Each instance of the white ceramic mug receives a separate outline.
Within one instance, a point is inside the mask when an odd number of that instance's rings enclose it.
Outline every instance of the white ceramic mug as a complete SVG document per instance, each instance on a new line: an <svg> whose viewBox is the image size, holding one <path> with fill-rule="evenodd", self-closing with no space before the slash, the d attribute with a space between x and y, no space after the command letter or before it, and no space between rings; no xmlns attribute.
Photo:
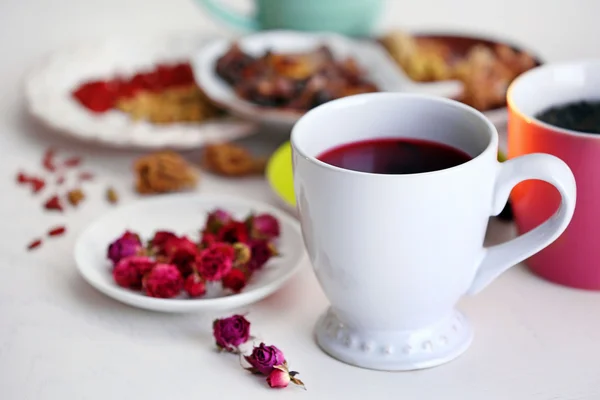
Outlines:
<svg viewBox="0 0 600 400"><path fill-rule="evenodd" d="M454 308L463 294L475 294L509 268L549 245L565 230L574 212L576 197L575 180L568 166L558 158L545 154L531 154L501 163L497 161L498 135L494 126L479 112L458 102L441 98L399 93L376 93L348 97L330 102L307 113L293 128L292 138L295 193L306 247L317 277L331 304L330 309L317 321L316 338L321 349L339 360L362 367L385 370L408 370L434 366L452 360L467 349L472 340L472 329L464 316ZM473 157L470 161L454 167L433 172L402 175L389 175L358 172L332 166L316 159L326 150L348 143L369 139L392 137L417 138L439 142L458 148ZM557 213L532 231L506 243L486 248L483 244L489 217L501 213L511 190L517 183L529 179L538 179L554 184L563 198Z"/></svg>

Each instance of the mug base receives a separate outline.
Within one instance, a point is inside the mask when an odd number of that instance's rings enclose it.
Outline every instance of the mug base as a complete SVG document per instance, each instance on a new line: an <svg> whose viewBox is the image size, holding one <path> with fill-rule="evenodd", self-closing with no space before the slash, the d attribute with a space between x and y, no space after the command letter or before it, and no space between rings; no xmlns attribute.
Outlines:
<svg viewBox="0 0 600 400"><path fill-rule="evenodd" d="M470 324L463 314L455 310L449 317L442 321L429 327L410 331L400 331L396 332L359 330L348 327L337 317L330 307L319 319L315 328L315 334L317 343L322 350L334 358L348 364L369 369L391 371L407 371L434 367L451 361L459 356L467 350L473 340L473 331Z"/></svg>

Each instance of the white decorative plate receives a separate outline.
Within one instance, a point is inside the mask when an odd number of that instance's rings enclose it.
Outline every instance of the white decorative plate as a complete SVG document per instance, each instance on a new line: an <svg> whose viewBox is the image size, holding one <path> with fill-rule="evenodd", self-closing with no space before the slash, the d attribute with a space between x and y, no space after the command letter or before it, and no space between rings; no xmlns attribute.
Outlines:
<svg viewBox="0 0 600 400"><path fill-rule="evenodd" d="M238 40L241 48L246 52L255 56L261 56L268 50L287 53L311 51L323 44L330 48L336 58L353 57L364 70L368 78L377 85L381 91L393 91L426 93L448 97L455 97L462 92L462 83L455 81L444 81L429 83L421 83L412 81L400 70L382 47L373 41L363 41L353 40L340 35L302 32L272 30L248 35ZM280 126L291 127L304 113L260 106L238 97L230 85L219 77L216 72L216 62L227 51L234 41L227 39L217 39L203 47L192 59L192 65L198 86L202 88L209 98L234 114L253 121Z"/></svg>
<svg viewBox="0 0 600 400"><path fill-rule="evenodd" d="M78 85L91 79L108 79L117 74L131 75L143 68L150 68L159 62L187 61L206 43L207 37L193 33L137 37L114 37L98 43L67 49L52 55L28 76L25 87L28 110L36 117L51 127L76 138L113 146L152 149L159 148L188 149L200 147L206 143L228 141L254 133L254 124L229 117L201 123L178 123L158 125L143 121L135 122L119 111L111 111L98 115L87 110L71 97L71 93Z"/></svg>
<svg viewBox="0 0 600 400"><path fill-rule="evenodd" d="M99 291L119 301L137 307L151 310L176 313L191 312L211 312L238 308L258 301L278 290L300 267L305 254L299 223L287 214L267 204L218 195L177 194L160 196L119 207L101 217L80 235L75 246L74 255L77 266L84 279ZM208 213L216 208L221 208L231 212L237 218L242 218L251 212L264 212L272 214L279 220L281 227L281 235L276 244L281 256L272 258L260 271L256 271L240 294L227 294L218 286L208 287L207 295L199 299L180 298L162 299L149 297L140 292L119 287L113 280L111 263L106 257L107 246L127 229L137 232L146 240L158 229L171 230L180 235L184 234L196 239Z"/></svg>

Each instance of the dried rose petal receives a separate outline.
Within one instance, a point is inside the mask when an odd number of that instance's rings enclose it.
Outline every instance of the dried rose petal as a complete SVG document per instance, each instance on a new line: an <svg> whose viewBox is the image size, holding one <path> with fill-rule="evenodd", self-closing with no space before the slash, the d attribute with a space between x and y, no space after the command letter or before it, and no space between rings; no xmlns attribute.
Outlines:
<svg viewBox="0 0 600 400"><path fill-rule="evenodd" d="M52 237L57 236L63 235L66 231L66 227L64 226L59 226L48 231L48 236Z"/></svg>
<svg viewBox="0 0 600 400"><path fill-rule="evenodd" d="M44 203L44 208L48 210L54 210L62 212L63 211L63 207L58 196L56 195L55 195L50 198Z"/></svg>
<svg viewBox="0 0 600 400"><path fill-rule="evenodd" d="M65 177L63 176L59 176L56 181L56 185L58 186L62 185L65 181Z"/></svg>
<svg viewBox="0 0 600 400"><path fill-rule="evenodd" d="M40 239L36 239L29 243L27 247L28 250L32 250L41 246L42 242L42 240Z"/></svg>
<svg viewBox="0 0 600 400"><path fill-rule="evenodd" d="M17 175L17 182L20 184L30 183L30 178L24 173L23 172L19 172Z"/></svg>
<svg viewBox="0 0 600 400"><path fill-rule="evenodd" d="M46 151L43 157L42 164L45 169L53 173L56 169L54 159L56 151L51 148L47 150Z"/></svg>
<svg viewBox="0 0 600 400"><path fill-rule="evenodd" d="M40 192L45 186L45 181L39 178L32 178L31 177L30 182L34 194Z"/></svg>
<svg viewBox="0 0 600 400"><path fill-rule="evenodd" d="M85 172L81 172L78 177L80 181L90 181L94 179L94 175L92 173L84 171Z"/></svg>
<svg viewBox="0 0 600 400"><path fill-rule="evenodd" d="M70 167L75 167L81 164L83 158L76 156L74 157L73 157L66 159L63 163L64 166L67 167L72 168Z"/></svg>

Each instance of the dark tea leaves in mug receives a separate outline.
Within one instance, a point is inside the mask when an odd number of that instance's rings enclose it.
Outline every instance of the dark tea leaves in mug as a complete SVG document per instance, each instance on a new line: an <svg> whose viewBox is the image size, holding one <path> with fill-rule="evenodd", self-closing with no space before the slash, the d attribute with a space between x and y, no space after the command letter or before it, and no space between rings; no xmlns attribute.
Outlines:
<svg viewBox="0 0 600 400"><path fill-rule="evenodd" d="M587 101L580 101L550 108L534 116L541 121L560 128L582 132L600 134L600 101L591 102Z"/></svg>
<svg viewBox="0 0 600 400"><path fill-rule="evenodd" d="M468 162L472 158L461 150L441 143L415 139L397 138L361 141L347 144L328 150L316 158L333 166L355 171L382 174L410 174L437 171L453 167Z"/></svg>

